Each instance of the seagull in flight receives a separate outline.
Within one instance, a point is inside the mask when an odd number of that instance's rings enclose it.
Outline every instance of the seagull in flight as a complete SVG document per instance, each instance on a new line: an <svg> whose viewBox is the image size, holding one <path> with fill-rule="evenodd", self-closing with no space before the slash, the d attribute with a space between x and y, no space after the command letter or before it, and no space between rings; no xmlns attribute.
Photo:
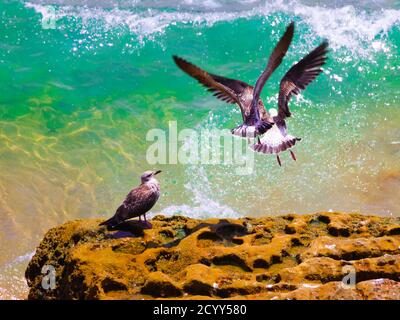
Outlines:
<svg viewBox="0 0 400 320"><path fill-rule="evenodd" d="M301 139L288 134L285 119L291 115L288 107L288 103L292 95L296 95L317 77L322 71L321 66L325 64L327 51L328 43L325 41L292 67L281 80L278 102L278 112L274 107L267 111L260 97L263 88L266 82L275 70L281 63L291 43L294 33L294 25L292 21L288 26L272 52L270 56L266 67L256 82L254 87L242 81L224 77L210 73L176 55L173 58L177 66L204 86L218 98L228 103L237 104L241 111L243 123L231 130L232 134L243 137L253 138L257 137L258 142L251 146L254 151L267 154L276 154L279 166L282 164L278 153L289 149L293 160L297 160L291 149Z"/></svg>

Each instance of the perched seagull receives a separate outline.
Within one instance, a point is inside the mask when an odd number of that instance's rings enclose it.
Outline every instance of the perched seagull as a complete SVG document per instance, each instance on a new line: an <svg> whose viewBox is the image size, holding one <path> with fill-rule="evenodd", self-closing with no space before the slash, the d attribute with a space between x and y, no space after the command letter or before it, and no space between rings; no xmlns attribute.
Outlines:
<svg viewBox="0 0 400 320"><path fill-rule="evenodd" d="M255 87L251 86L243 81L227 78L206 72L195 65L177 56L172 56L178 67L191 76L196 79L218 98L232 104L236 103L240 108L243 120L243 124L231 130L233 134L244 137L255 137L264 133L273 126L273 119L266 110L261 100L259 99L261 91L265 83L274 71L280 64L288 49L293 37L294 31L294 23L292 22L288 27L271 54L267 66L257 81Z"/></svg>
<svg viewBox="0 0 400 320"><path fill-rule="evenodd" d="M258 138L258 142L250 147L255 151L267 154L276 154L278 163L281 167L281 161L278 153L289 149L293 160L296 160L295 154L290 148L294 146L296 142L302 139L288 134L285 119L291 116L288 106L288 103L293 94L297 95L300 91L305 89L307 85L311 83L322 71L321 66L325 64L328 44L327 42L324 42L317 47L296 64L292 66L282 79L280 83L280 89L278 99L278 111L272 107L269 111L270 115L274 124L270 130L268 130L262 138Z"/></svg>
<svg viewBox="0 0 400 320"><path fill-rule="evenodd" d="M99 224L101 225L105 225L109 227L113 227L126 220L138 216L140 221L142 214L146 222L146 214L154 205L157 201L160 195L160 187L159 182L155 178L155 176L162 171L159 170L155 171L146 171L141 176L141 184L136 188L132 189L123 202L119 207L113 217Z"/></svg>

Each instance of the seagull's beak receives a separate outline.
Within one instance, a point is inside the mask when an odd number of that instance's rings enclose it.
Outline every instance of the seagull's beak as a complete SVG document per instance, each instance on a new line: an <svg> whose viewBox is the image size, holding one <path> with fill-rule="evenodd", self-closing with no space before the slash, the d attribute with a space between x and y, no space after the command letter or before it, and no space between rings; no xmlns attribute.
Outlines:
<svg viewBox="0 0 400 320"><path fill-rule="evenodd" d="M161 170L156 170L158 171L155 171L153 175L156 175L162 172Z"/></svg>

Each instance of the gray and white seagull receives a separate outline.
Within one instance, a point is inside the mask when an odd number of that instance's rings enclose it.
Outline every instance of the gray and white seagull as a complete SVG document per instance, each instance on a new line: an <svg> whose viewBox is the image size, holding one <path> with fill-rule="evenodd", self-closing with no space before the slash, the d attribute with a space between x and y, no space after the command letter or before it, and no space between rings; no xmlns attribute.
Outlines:
<svg viewBox="0 0 400 320"><path fill-rule="evenodd" d="M113 217L99 224L101 225L105 225L109 227L114 227L124 221L131 218L138 217L140 221L142 214L146 222L146 214L155 204L159 198L160 194L160 186L158 181L156 180L155 176L162 171L158 170L156 171L146 171L141 176L141 184L130 191L123 202L116 211Z"/></svg>
<svg viewBox="0 0 400 320"><path fill-rule="evenodd" d="M281 80L278 102L278 111L272 107L268 112L260 98L261 92L266 82L282 61L291 43L294 32L294 23L292 22L288 27L271 54L267 66L258 79L254 87L242 81L211 74L195 65L177 56L173 56L174 61L180 69L197 80L218 98L226 102L238 105L242 114L243 124L233 129L232 134L244 137L257 137L259 142L251 146L254 151L269 154L276 154L279 165L282 165L278 153L289 149L293 159L296 160L295 154L290 149L301 139L288 134L285 119L292 116L287 105L292 95L296 95L317 77L322 71L321 66L325 64L328 44L326 41L317 47L296 64L292 66Z"/></svg>

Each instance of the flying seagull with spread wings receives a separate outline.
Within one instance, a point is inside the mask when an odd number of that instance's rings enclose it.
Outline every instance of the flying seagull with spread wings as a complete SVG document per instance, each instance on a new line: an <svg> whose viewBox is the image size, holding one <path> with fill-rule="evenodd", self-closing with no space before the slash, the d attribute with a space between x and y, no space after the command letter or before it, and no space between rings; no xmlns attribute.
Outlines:
<svg viewBox="0 0 400 320"><path fill-rule="evenodd" d="M280 89L278 99L278 111L272 108L268 111L274 124L258 142L250 147L255 151L267 154L276 154L279 166L281 163L279 153L288 149L294 161L296 159L295 154L290 148L294 146L296 142L301 140L300 138L287 134L287 128L285 119L291 116L288 103L292 95L296 95L315 79L322 71L321 66L325 64L328 45L326 41L317 47L296 64L292 66L282 79L280 83Z"/></svg>
<svg viewBox="0 0 400 320"><path fill-rule="evenodd" d="M279 165L282 165L278 154L288 148L294 161L296 159L295 154L290 149L301 139L287 134L285 119L291 115L288 107L288 103L292 95L296 95L317 77L322 71L321 66L325 64L328 44L326 41L316 48L291 68L281 80L278 101L278 111L272 107L268 112L260 98L261 91L271 75L280 64L288 49L294 35L294 23L292 22L288 27L271 54L267 66L258 79L254 87L242 81L228 78L209 73L193 64L177 56L172 57L179 68L197 80L218 98L222 100L239 106L242 114L243 124L232 130L233 134L245 137L257 137L259 142L251 146L254 151L269 154L276 154ZM257 136L263 135L261 139Z"/></svg>
<svg viewBox="0 0 400 320"><path fill-rule="evenodd" d="M287 28L284 34L274 49L269 59L267 66L257 81L254 87L242 81L228 78L209 73L205 71L193 64L177 56L172 56L178 67L197 80L218 98L229 103L236 104L239 106L242 114L243 124L232 130L232 134L244 137L255 137L264 133L273 126L273 120L265 108L260 98L261 91L265 83L274 71L280 64L288 49L293 37L294 31L294 23L292 22Z"/></svg>

